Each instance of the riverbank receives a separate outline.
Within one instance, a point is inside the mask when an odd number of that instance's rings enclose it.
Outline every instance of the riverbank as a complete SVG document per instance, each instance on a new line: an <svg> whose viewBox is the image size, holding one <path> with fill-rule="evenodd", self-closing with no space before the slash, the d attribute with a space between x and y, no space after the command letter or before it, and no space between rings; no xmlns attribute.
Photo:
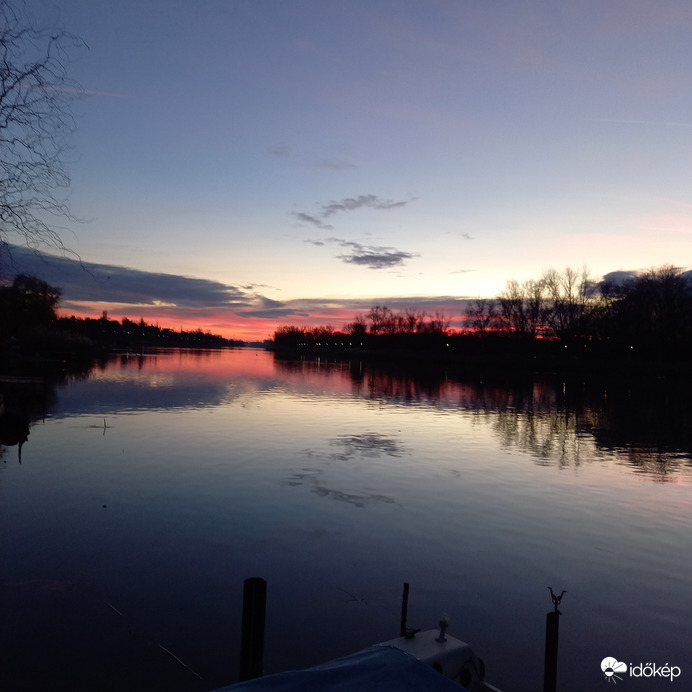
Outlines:
<svg viewBox="0 0 692 692"><path fill-rule="evenodd" d="M39 325L28 325L0 339L0 374L46 374L63 371L79 372L103 361L116 352L141 353L148 349L172 348L201 349L238 347L243 345L242 341L228 339L199 330L191 331L176 331L140 322L136 323L125 319L119 322L105 318L96 319L60 318L49 324Z"/></svg>
<svg viewBox="0 0 692 692"><path fill-rule="evenodd" d="M581 374L610 374L664 376L669 375L692 376L692 358L668 358L639 354L632 350L617 351L606 346L566 347L556 343L536 342L530 345L517 345L513 348L501 347L496 344L485 344L481 342L460 344L451 340L443 345L422 349L381 345L373 347L358 346L346 347L340 346L266 347L279 358L288 360L292 359L325 360L343 362L357 361L420 370L443 369L465 374L506 373L540 374L546 373Z"/></svg>

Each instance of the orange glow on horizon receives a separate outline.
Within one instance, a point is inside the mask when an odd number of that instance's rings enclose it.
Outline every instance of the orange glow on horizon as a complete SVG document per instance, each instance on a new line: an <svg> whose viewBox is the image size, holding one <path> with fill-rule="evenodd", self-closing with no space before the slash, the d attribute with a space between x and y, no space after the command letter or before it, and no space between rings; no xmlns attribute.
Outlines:
<svg viewBox="0 0 692 692"><path fill-rule="evenodd" d="M230 339L258 342L273 338L274 331L281 326L292 326L308 328L332 325L336 331L342 331L359 315L365 316L372 305L385 305L388 301L374 300L368 308L362 309L362 303L354 306L328 305L312 310L307 315L304 309L281 316L263 317L230 313L227 309L189 309L172 307L164 305L127 305L119 303L92 302L75 303L58 309L59 316L98 319L106 312L109 319L119 321L125 318L138 323L142 318L147 324L169 329L191 331L199 330ZM426 305L426 314L439 312L452 319L451 328L461 327L459 315L454 315L449 306L442 303L438 305ZM399 312L402 308L392 307L393 312Z"/></svg>
<svg viewBox="0 0 692 692"><path fill-rule="evenodd" d="M227 338L248 341L262 341L271 337L278 324L274 326L267 320L260 320L256 318L236 318L233 322L226 317L204 315L198 317L174 316L167 312L160 312L153 308L147 308L137 312L114 311L106 310L108 319L120 322L123 318L138 322L142 319L148 324L157 326L164 329L191 331L200 330ZM102 317L103 310L75 309L59 309L57 314L61 317L69 317L98 319Z"/></svg>
<svg viewBox="0 0 692 692"><path fill-rule="evenodd" d="M226 338L257 342L272 338L276 329L283 325L310 327L331 324L337 329L341 329L355 317L351 311L347 315L327 314L329 315L316 314L303 317L271 318L228 316L228 314L202 314L197 316L173 315L168 311L160 311L155 308L148 307L138 311L106 310L108 319L120 322L124 318L138 323L142 318L147 324L179 331L194 331L199 329ZM105 308L98 310L60 308L57 313L61 317L69 317L98 319L102 317Z"/></svg>

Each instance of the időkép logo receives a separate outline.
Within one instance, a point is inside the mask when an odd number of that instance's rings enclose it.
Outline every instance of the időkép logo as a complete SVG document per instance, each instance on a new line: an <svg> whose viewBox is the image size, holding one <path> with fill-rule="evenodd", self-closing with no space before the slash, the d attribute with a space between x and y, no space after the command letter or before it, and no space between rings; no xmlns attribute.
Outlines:
<svg viewBox="0 0 692 692"><path fill-rule="evenodd" d="M681 675L681 668L678 666L672 666L667 663L663 665L659 665L651 662L635 664L630 663L629 665L612 657L606 657L601 662L601 669L607 682L616 683L623 680L626 675L636 678L654 678L669 679L671 682Z"/></svg>

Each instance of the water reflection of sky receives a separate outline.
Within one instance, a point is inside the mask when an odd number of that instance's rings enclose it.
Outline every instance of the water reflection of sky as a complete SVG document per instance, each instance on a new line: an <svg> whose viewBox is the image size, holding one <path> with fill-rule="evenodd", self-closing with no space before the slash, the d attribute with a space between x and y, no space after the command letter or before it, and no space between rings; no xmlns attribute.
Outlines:
<svg viewBox="0 0 692 692"><path fill-rule="evenodd" d="M298 401L302 397L341 402L350 398L366 403L371 411L381 406L427 409L440 416L470 417L479 425L488 427L503 447L528 452L539 465L577 468L586 463L611 463L661 482L689 482L691 477L692 442L684 414L675 408L675 414L651 424L652 415L637 408L639 404L655 411L656 402L645 398L627 408L618 405L612 384L584 394L585 382L540 381L506 384L454 380L443 373L418 375L365 367L361 362L347 363L275 360L271 354L254 350L237 350L231 358L219 357L219 353L180 351L142 356L123 356L104 369L95 371L86 383L76 383L59 390L59 402L51 414L55 416L116 414L127 412L218 407L242 399L242 406L257 406L262 398L288 392ZM681 418L678 425L668 423L675 416Z"/></svg>
<svg viewBox="0 0 692 692"><path fill-rule="evenodd" d="M628 436L627 428L605 429L626 413L605 408L599 389L574 396L572 386L540 381L505 386L428 375L422 378L352 365L277 362L268 352L239 351L204 355L177 353L118 361L93 376L58 389L43 420L35 419L20 467L8 454L0 468L0 524L3 528L2 581L17 599L40 583L75 583L75 595L87 589L129 615L132 631L147 631L218 685L232 681L239 619L240 590L244 577L260 575L269 579L271 611L267 645L269 670L310 665L396 634L401 581L412 582L411 625L433 627L441 611L452 611L454 634L472 642L487 662L491 681L502 689L527 692L541 687L544 615L551 605L546 586L567 590L561 635L563 691L590 689L602 681L592 673L606 654L681 664L692 638L689 621L692 542L689 453L678 449L681 431L664 440L665 425ZM630 440L657 439L657 450L635 445ZM299 620L308 635L292 636Z"/></svg>

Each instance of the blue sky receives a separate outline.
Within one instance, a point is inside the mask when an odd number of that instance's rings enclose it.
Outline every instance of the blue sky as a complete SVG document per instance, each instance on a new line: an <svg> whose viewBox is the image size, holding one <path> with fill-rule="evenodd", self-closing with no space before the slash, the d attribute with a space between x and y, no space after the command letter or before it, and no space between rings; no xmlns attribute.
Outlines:
<svg viewBox="0 0 692 692"><path fill-rule="evenodd" d="M692 261L692 6L687 0L537 1L423 0L143 0L32 0L36 17L57 20L87 43L70 68L87 95L75 104L77 162L72 167L71 208L85 223L67 224L62 240L88 264L221 284L248 297L249 306L198 303L200 320L228 334L267 336L277 323L325 322L369 304L403 302L459 308L460 299L496 295L509 279L538 278L545 269L588 266L596 278L614 270L632 271L668 263L688 269ZM163 302L144 291L123 301L114 294L110 313L148 319ZM86 309L91 294L87 274L82 290L70 281L64 304ZM99 312L110 303L106 294L92 309ZM169 315L176 313L176 301L167 299Z"/></svg>

